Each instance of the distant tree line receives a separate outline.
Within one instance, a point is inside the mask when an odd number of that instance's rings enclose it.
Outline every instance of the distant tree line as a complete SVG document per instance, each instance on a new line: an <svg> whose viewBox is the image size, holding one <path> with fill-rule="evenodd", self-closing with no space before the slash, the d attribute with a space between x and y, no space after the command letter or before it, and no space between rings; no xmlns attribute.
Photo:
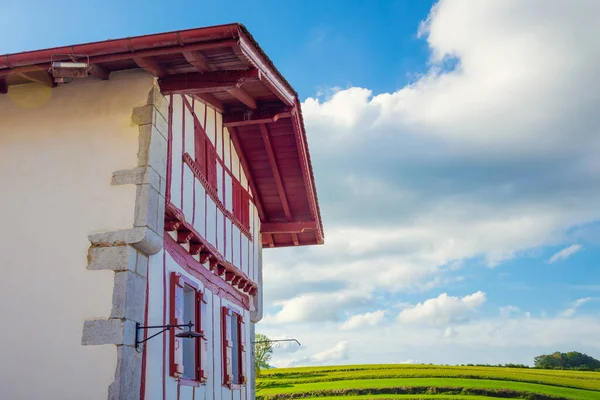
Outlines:
<svg viewBox="0 0 600 400"><path fill-rule="evenodd" d="M581 370L587 370L600 371L600 361L588 355L578 352L566 352L568 353L555 352L551 354L537 356L534 360L534 364L536 368L549 369Z"/></svg>
<svg viewBox="0 0 600 400"><path fill-rule="evenodd" d="M567 353L555 352L551 354L537 356L534 359L534 368L543 369L583 370L584 371L600 371L600 361L588 355L578 352L572 351ZM527 365L521 364L506 363L508 364L461 364L461 366L490 367L519 368L531 368Z"/></svg>

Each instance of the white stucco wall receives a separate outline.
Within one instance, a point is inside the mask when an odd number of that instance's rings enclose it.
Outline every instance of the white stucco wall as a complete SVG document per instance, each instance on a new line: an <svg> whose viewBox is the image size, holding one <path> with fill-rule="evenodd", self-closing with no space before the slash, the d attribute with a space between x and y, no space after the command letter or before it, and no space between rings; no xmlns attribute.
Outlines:
<svg viewBox="0 0 600 400"><path fill-rule="evenodd" d="M111 186L112 171L136 167L138 145L138 127L130 122L133 108L144 105L153 82L148 74L141 72L113 73L108 81L87 79L49 90L33 84L10 88L9 95L0 95L0 250L0 292L3 305L0 309L0 398L15 400L46 399L106 399L109 386L114 378L116 362L115 345L81 346L83 321L109 317L111 309L114 273L110 270L92 271L86 269L89 233L132 228L136 185Z"/></svg>

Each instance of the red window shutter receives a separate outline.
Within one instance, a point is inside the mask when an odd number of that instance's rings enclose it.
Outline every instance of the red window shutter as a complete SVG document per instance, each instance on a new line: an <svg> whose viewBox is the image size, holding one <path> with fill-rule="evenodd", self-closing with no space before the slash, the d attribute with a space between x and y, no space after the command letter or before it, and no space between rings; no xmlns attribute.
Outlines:
<svg viewBox="0 0 600 400"><path fill-rule="evenodd" d="M246 367L247 369L246 360L246 337L245 324L241 315L240 315L238 319L238 334L240 339L239 352L239 363L240 369L239 373L240 379L240 383L244 384L247 382Z"/></svg>
<svg viewBox="0 0 600 400"><path fill-rule="evenodd" d="M210 187L217 191L218 191L217 184L217 169L216 162L217 164L216 154L216 150L209 140L207 138L206 142L206 146L207 168L206 166L207 175L206 177L208 181Z"/></svg>
<svg viewBox="0 0 600 400"><path fill-rule="evenodd" d="M243 226L247 229L249 229L249 194L246 190L242 189L241 192L242 193L241 200L241 222Z"/></svg>
<svg viewBox="0 0 600 400"><path fill-rule="evenodd" d="M222 330L223 352L223 385L231 385L233 382L233 372L232 368L233 364L232 353L232 349L233 345L231 335L231 311L226 307L222 307Z"/></svg>
<svg viewBox="0 0 600 400"><path fill-rule="evenodd" d="M200 167L202 173L206 178L206 135L199 123L195 123L195 155L196 161Z"/></svg>
<svg viewBox="0 0 600 400"><path fill-rule="evenodd" d="M184 300L183 295L184 282L180 274L172 272L171 277L170 306L170 324L176 325L180 325L184 324L183 319L183 304ZM176 334L180 332L183 328L170 329L170 375L175 377L183 375L183 349L182 338L175 337Z"/></svg>
<svg viewBox="0 0 600 400"><path fill-rule="evenodd" d="M208 344L206 336L198 339L198 349L197 359L198 377L201 382L206 382L208 375ZM207 304L202 292L197 292L198 301L197 324L197 332L205 335L207 331L206 324L208 324Z"/></svg>
<svg viewBox="0 0 600 400"><path fill-rule="evenodd" d="M235 218L239 219L240 199L241 191L240 193L240 188L241 188L238 182L234 177L232 180L232 211Z"/></svg>

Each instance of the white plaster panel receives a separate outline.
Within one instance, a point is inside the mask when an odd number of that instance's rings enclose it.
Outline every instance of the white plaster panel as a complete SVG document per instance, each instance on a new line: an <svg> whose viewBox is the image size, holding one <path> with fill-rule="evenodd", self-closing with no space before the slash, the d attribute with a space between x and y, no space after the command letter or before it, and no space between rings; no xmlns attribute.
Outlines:
<svg viewBox="0 0 600 400"><path fill-rule="evenodd" d="M223 160L223 133L222 120L222 116L221 114L217 112L216 115L216 147L217 153L220 159Z"/></svg>
<svg viewBox="0 0 600 400"><path fill-rule="evenodd" d="M242 186L245 190L248 190L248 183L244 170L240 164L240 182Z"/></svg>
<svg viewBox="0 0 600 400"><path fill-rule="evenodd" d="M195 214L193 220L193 225L196 230L202 237L206 237L206 220L205 216L206 210L206 192L203 186L198 179L194 179L195 191Z"/></svg>
<svg viewBox="0 0 600 400"><path fill-rule="evenodd" d="M240 180L240 167L239 158L236 151L232 151L231 154L232 157L231 166L232 173L236 179Z"/></svg>
<svg viewBox="0 0 600 400"><path fill-rule="evenodd" d="M224 185L225 191L224 195L226 208L231 212L233 212L232 201L232 179L230 174L229 173L225 173L225 183Z"/></svg>
<svg viewBox="0 0 600 400"><path fill-rule="evenodd" d="M224 162L228 169L231 169L231 155L230 153L233 146L231 142L230 136L229 132L227 128L224 128L223 132L224 138L224 159L223 157Z"/></svg>
<svg viewBox="0 0 600 400"><path fill-rule="evenodd" d="M182 198L183 204L182 210L184 214L187 221L192 221L194 213L194 188L196 179L193 173L187 164L183 164L183 200Z"/></svg>
<svg viewBox="0 0 600 400"><path fill-rule="evenodd" d="M205 130L206 130L207 135L212 143L215 144L215 137L216 133L215 128L216 130L215 117L216 111L212 108L211 107L207 107L206 124Z"/></svg>
<svg viewBox="0 0 600 400"><path fill-rule="evenodd" d="M203 128L205 128L205 121L206 107L205 103L202 102L197 100L194 100L194 111L198 120Z"/></svg>
<svg viewBox="0 0 600 400"><path fill-rule="evenodd" d="M206 198L206 207L207 211L206 216L206 234L205 239L214 246L217 247L216 227L217 221L217 208L213 200L208 196Z"/></svg>
<svg viewBox="0 0 600 400"><path fill-rule="evenodd" d="M233 239L232 243L233 249L233 264L237 267L239 267L241 262L241 257L240 238L241 234L239 228L233 224L232 229L233 234L232 235Z"/></svg>
<svg viewBox="0 0 600 400"><path fill-rule="evenodd" d="M52 89L34 84L12 86L8 95L0 96L0 178L2 195L0 243L0 294L11 303L0 308L0 320L18 328L18 336L13 329L0 329L1 358L10 362L0 362L0 397L8 399L43 399L47 398L105 400L115 373L117 355L116 346L81 346L84 321L110 317L114 271L86 270L89 233L132 228L136 191L135 185L111 186L112 171L137 167L138 126L131 123L132 109L146 104L153 82L150 75L137 72L112 73L108 81L85 79ZM86 373L73 378L73 366L86 366ZM44 327L41 341L39 327Z"/></svg>
<svg viewBox="0 0 600 400"><path fill-rule="evenodd" d="M215 399L223 399L222 390L219 389L222 387L222 354L221 331L221 305L222 299L215 294L213 297L213 359L214 362L213 367L213 386L215 395Z"/></svg>
<svg viewBox="0 0 600 400"><path fill-rule="evenodd" d="M171 202L180 209L182 208L181 187L182 161L182 149L183 111L183 106L182 97L179 95L173 95L172 128L172 143L171 147L172 151L172 161L170 185L171 187Z"/></svg>
<svg viewBox="0 0 600 400"><path fill-rule="evenodd" d="M225 254L225 219L226 219L224 215L220 209L217 209L217 217L216 221L217 233L217 240L218 244L217 248L220 254Z"/></svg>
<svg viewBox="0 0 600 400"><path fill-rule="evenodd" d="M194 141L195 137L194 128L194 117L189 108L184 106L185 115L184 119L185 127L185 135L184 152L189 153L193 160L195 158L195 150ZM192 100L188 95L187 99L190 104L192 104Z"/></svg>
<svg viewBox="0 0 600 400"><path fill-rule="evenodd" d="M241 265L243 272L249 275L250 271L249 270L249 240L246 235L241 235L242 253Z"/></svg>
<svg viewBox="0 0 600 400"><path fill-rule="evenodd" d="M217 184L218 192L218 196L219 200L223 203L224 202L224 198L223 177L223 169L222 165L218 162L217 161L216 170Z"/></svg>
<svg viewBox="0 0 600 400"><path fill-rule="evenodd" d="M165 295L163 282L164 272L164 263L163 265L164 250L161 251L155 255L150 257L148 272L148 325L163 325L163 296ZM160 338L148 341L144 345L146 352L146 399L151 400L157 400L162 397L163 356L163 342Z"/></svg>
<svg viewBox="0 0 600 400"><path fill-rule="evenodd" d="M194 391L194 387L188 386L182 386L178 389L180 390L179 399L175 398L175 399L180 400L191 400L193 399Z"/></svg>
<svg viewBox="0 0 600 400"><path fill-rule="evenodd" d="M226 255L225 253L226 260L232 263L233 261L232 249L233 247L231 243L232 243L232 228L233 224L232 224L231 220L227 219L225 225L227 242L228 244L226 248Z"/></svg>

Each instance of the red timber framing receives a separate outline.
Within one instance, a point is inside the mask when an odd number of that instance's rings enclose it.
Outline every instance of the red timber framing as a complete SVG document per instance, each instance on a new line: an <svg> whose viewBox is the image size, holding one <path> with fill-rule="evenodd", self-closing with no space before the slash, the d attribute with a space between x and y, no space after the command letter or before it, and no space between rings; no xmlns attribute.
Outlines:
<svg viewBox="0 0 600 400"><path fill-rule="evenodd" d="M323 244L324 236L306 135L298 95L277 69L243 25L239 23L76 45L0 56L0 95L10 92L12 86L34 82L56 87L51 71L51 61L69 61L75 54L89 57L89 79L110 79L111 74L118 71L141 68L156 77L163 94L181 94L208 104L222 114L224 128L228 130L250 188L249 200L256 206L262 224L261 237L263 246L278 247ZM203 170L192 158L181 155L199 180ZM243 213L230 216L238 228L245 226ZM172 212L166 221L171 230L179 222ZM177 236L184 241L189 235L186 231Z"/></svg>

